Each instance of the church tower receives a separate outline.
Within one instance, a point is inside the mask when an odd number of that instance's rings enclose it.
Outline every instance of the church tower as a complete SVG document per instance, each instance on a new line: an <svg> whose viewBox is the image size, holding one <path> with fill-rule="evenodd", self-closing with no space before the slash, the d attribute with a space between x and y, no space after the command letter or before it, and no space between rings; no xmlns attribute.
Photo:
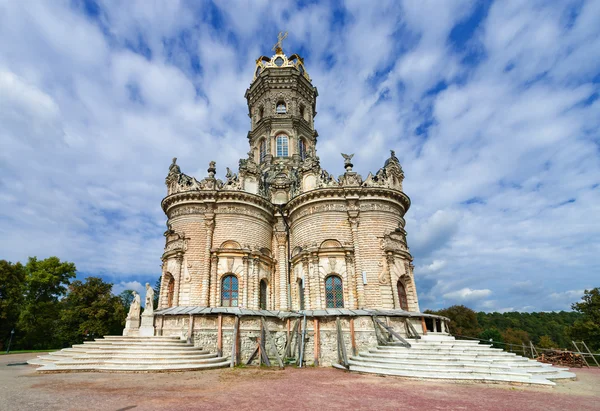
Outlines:
<svg viewBox="0 0 600 411"><path fill-rule="evenodd" d="M316 151L317 132L314 128L314 118L316 114L316 100L318 93L305 69L303 60L297 53L287 57L282 50L282 41L288 34L279 35L279 40L273 48L275 53L272 57L262 56L256 60L256 66L253 80L245 95L247 101L251 123L248 138L251 150L249 156L257 165L261 187L274 204L285 204L291 199L296 182L298 170L304 163L308 156Z"/></svg>

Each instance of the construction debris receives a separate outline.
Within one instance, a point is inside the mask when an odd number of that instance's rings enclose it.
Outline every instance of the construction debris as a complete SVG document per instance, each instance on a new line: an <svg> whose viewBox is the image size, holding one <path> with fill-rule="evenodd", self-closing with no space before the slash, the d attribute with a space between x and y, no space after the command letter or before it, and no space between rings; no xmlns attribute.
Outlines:
<svg viewBox="0 0 600 411"><path fill-rule="evenodd" d="M536 359L539 361L556 365L560 365L567 366L573 368L580 368L586 365L586 364L582 356L579 354L568 351L552 350L546 350Z"/></svg>

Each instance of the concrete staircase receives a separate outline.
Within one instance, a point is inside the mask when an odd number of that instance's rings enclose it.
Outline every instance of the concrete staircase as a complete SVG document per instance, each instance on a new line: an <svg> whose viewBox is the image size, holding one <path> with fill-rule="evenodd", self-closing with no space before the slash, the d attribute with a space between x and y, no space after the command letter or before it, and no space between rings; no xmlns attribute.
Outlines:
<svg viewBox="0 0 600 411"><path fill-rule="evenodd" d="M559 368L522 357L485 344L480 344L476 341L457 340L449 336L425 336L418 340L408 340L412 346L411 348L388 345L378 347L351 357L348 362L350 371L426 379L464 380L491 382L504 382L530 384L555 385L551 380L558 379L572 379L577 376L564 368Z"/></svg>
<svg viewBox="0 0 600 411"><path fill-rule="evenodd" d="M27 363L42 366L36 370L41 373L90 371L101 372L159 372L199 370L226 367L230 367L230 360L196 347L176 337L137 337L107 336L103 338L91 341L32 359Z"/></svg>

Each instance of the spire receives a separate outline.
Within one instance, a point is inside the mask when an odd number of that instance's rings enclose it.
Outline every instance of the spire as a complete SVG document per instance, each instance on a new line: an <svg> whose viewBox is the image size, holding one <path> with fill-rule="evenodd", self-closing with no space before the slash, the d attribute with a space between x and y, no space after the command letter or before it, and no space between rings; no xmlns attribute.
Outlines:
<svg viewBox="0 0 600 411"><path fill-rule="evenodd" d="M283 53L282 44L283 40L287 38L288 34L287 30L285 33L281 32L279 32L278 37L278 41L272 48L273 52L274 50L277 55L282 55Z"/></svg>

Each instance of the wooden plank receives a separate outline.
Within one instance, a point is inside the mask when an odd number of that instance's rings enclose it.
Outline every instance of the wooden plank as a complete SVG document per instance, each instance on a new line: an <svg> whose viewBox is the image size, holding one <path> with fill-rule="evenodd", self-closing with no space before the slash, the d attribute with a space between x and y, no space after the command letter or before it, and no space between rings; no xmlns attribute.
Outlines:
<svg viewBox="0 0 600 411"><path fill-rule="evenodd" d="M239 328L239 317L236 316L235 319L233 333L232 338L232 342L231 359L230 366L234 368L237 364L237 343Z"/></svg>
<svg viewBox="0 0 600 411"><path fill-rule="evenodd" d="M223 356L223 351L222 330L222 314L218 314L218 321L217 342L217 354L218 358Z"/></svg>
<svg viewBox="0 0 600 411"><path fill-rule="evenodd" d="M421 317L422 327L423 331L423 335L426 335L427 333L427 328L426 324L425 319L424 317Z"/></svg>
<svg viewBox="0 0 600 411"><path fill-rule="evenodd" d="M403 337L390 327L378 319L374 316L373 317L374 321L375 321L384 329L389 333L390 337L392 336L399 340L402 344L408 348L412 346L408 343Z"/></svg>
<svg viewBox="0 0 600 411"><path fill-rule="evenodd" d="M284 354L284 357L288 358L291 356L292 348L292 341L296 332L297 327L300 319L296 319L290 333L289 331L288 334L288 338L286 342L286 346ZM288 322L289 324L289 319Z"/></svg>
<svg viewBox="0 0 600 411"><path fill-rule="evenodd" d="M260 317L264 328L266 332L267 338L271 347L274 352L280 368L281 369L285 368L282 360L279 354L274 340L268 328L268 324L266 322L264 317Z"/></svg>
<svg viewBox="0 0 600 411"><path fill-rule="evenodd" d="M341 322L339 317L336 317L337 334L338 344L339 355L338 356L340 360L340 364L347 368L348 368L348 362L345 344L344 342L342 329L341 326Z"/></svg>
<svg viewBox="0 0 600 411"><path fill-rule="evenodd" d="M188 343L192 343L193 341L193 333L194 321L194 317L192 313L191 315L190 313L189 318L188 336L187 341Z"/></svg>
<svg viewBox="0 0 600 411"><path fill-rule="evenodd" d="M259 354L260 349L260 345L257 340L257 346L248 360L247 359L246 365L250 365L253 361L255 357ZM259 358L259 362L260 364L260 360Z"/></svg>
<svg viewBox="0 0 600 411"><path fill-rule="evenodd" d="M350 318L349 323L350 321L350 334L351 338L352 352L355 357L357 354L357 348L355 336L355 329L354 318Z"/></svg>

